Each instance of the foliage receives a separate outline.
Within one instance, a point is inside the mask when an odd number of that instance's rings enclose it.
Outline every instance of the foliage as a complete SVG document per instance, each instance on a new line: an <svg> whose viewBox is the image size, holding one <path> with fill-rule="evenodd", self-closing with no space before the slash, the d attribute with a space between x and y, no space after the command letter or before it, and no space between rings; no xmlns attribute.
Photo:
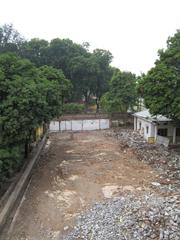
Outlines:
<svg viewBox="0 0 180 240"><path fill-rule="evenodd" d="M37 67L42 66L48 64L48 60L46 54L47 56L47 52L49 45L48 41L41 39L35 38L28 41L24 41L24 42L21 47L19 51L19 53L23 58L27 58L37 66Z"/></svg>
<svg viewBox="0 0 180 240"><path fill-rule="evenodd" d="M83 113L85 110L85 106L83 104L71 103L66 103L64 106L64 113L71 114Z"/></svg>
<svg viewBox="0 0 180 240"><path fill-rule="evenodd" d="M128 109L132 109L135 104L137 99L136 86L136 76L130 72L122 72L116 69L110 82L110 89L102 98L101 103L102 109L108 112L127 112Z"/></svg>
<svg viewBox="0 0 180 240"><path fill-rule="evenodd" d="M95 73L97 70L97 66L92 57L90 56L86 57L82 56L78 56L71 61L71 75L73 80L72 81L74 88L74 89L79 96L83 96L85 100L86 105L86 107L89 102L92 94L93 93L96 81L96 77Z"/></svg>
<svg viewBox="0 0 180 240"><path fill-rule="evenodd" d="M53 118L60 115L62 111L62 92L67 90L66 85L68 82L61 71L46 67L38 69L28 60L17 57L14 53L0 54L0 113L1 111L0 120L0 160L1 172L5 175L1 174L1 178L9 177L7 175L20 165L27 146L33 141L34 133L34 129L49 121ZM15 155L13 149L15 150L17 158L15 162L14 159Z"/></svg>
<svg viewBox="0 0 180 240"><path fill-rule="evenodd" d="M39 69L42 77L46 77L49 81L56 81L58 84L57 89L56 89L59 93L61 97L61 104L63 105L65 99L69 97L70 92L72 88L72 86L71 82L67 79L66 78L62 70L61 69L57 69L50 66L45 65L45 66L40 67Z"/></svg>
<svg viewBox="0 0 180 240"><path fill-rule="evenodd" d="M17 30L14 29L12 24L5 24L2 26L0 26L0 53L3 52L11 51L16 52L19 50L22 45L24 41L23 37L19 34Z"/></svg>
<svg viewBox="0 0 180 240"><path fill-rule="evenodd" d="M96 69L96 71L94 72L96 80L94 86L93 92L96 97L97 113L99 110L99 103L102 96L107 90L108 92L109 85L108 83L112 76L112 70L110 66L110 64L112 60L112 54L108 51L101 49L95 49L92 56L94 57L94 60L97 66Z"/></svg>
<svg viewBox="0 0 180 240"><path fill-rule="evenodd" d="M159 59L155 62L155 67L151 69L143 79L144 97L146 106L150 109L150 111L153 115L160 114L171 118L175 120L180 121L180 31L178 30L174 36L169 38L167 42L167 49L163 50L159 50Z"/></svg>

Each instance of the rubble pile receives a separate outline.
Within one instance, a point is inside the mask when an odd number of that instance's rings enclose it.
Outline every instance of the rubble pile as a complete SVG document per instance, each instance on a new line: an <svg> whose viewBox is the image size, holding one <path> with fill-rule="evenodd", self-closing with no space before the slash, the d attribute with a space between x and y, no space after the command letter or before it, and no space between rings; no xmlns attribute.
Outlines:
<svg viewBox="0 0 180 240"><path fill-rule="evenodd" d="M108 200L107 202L97 203L88 211L78 217L77 224L74 228L63 240L81 239L88 240L92 239L97 240L133 240L131 239L146 240L154 239L163 240L180 240L180 218L180 210L178 210L179 202L177 197L158 197L151 193L137 197L133 195Z"/></svg>
<svg viewBox="0 0 180 240"><path fill-rule="evenodd" d="M117 138L121 143L123 150L127 147L134 149L136 154L137 154L139 160L146 162L154 167L158 170L160 177L157 184L156 184L162 191L167 192L175 192L179 190L180 186L180 155L176 153L172 150L170 150L166 147L162 145L156 144L150 144L146 142L138 132L134 131L131 129L120 129L116 130L116 129L113 131L115 132L111 131L104 133L108 136L112 136L117 137Z"/></svg>

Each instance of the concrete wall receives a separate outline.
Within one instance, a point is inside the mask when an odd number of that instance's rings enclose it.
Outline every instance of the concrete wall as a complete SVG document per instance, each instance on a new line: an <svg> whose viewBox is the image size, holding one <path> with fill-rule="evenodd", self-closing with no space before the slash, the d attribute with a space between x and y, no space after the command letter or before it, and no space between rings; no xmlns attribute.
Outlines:
<svg viewBox="0 0 180 240"><path fill-rule="evenodd" d="M139 118L137 118L137 129L135 130L139 130L140 133L147 141L149 137L154 137L155 130L155 126L152 123Z"/></svg>
<svg viewBox="0 0 180 240"><path fill-rule="evenodd" d="M50 124L49 129L50 127L50 131L83 131L90 130L88 131L95 130L106 129L110 128L110 120L108 119L87 119L83 120L73 120L55 121L51 121Z"/></svg>
<svg viewBox="0 0 180 240"><path fill-rule="evenodd" d="M147 140L148 140L148 138L154 137L155 140L157 140L158 135L158 129L167 129L167 136L165 140L165 144L167 145L166 140L170 142L170 143L174 143L178 142L178 138L176 138L176 129L172 124L171 122L166 122L154 123L147 121L149 120L138 118L139 117L134 117L134 130L138 130L143 137ZM160 141L161 143L161 137L160 140L157 141ZM147 129L148 127L148 131L147 133ZM163 137L162 140L163 142Z"/></svg>

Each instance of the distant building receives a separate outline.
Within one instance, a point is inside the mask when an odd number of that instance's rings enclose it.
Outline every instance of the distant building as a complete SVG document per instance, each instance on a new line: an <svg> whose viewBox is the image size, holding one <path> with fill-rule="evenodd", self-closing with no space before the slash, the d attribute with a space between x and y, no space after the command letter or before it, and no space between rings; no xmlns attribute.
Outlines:
<svg viewBox="0 0 180 240"><path fill-rule="evenodd" d="M170 119L164 116L160 115L152 116L147 109L143 111L137 112L133 114L134 118L134 130L135 130L139 131L142 136L150 143L158 142L168 146L170 142L170 144L175 144L179 143L180 145L180 126L178 126Z"/></svg>

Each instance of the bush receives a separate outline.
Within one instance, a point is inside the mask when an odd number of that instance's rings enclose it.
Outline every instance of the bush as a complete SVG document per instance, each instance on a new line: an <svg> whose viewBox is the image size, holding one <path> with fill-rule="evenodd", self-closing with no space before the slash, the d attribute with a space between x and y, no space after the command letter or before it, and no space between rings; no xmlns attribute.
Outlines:
<svg viewBox="0 0 180 240"><path fill-rule="evenodd" d="M0 188L2 187L3 183L7 181L22 165L23 157L22 147L18 146L10 147L5 147L5 145L2 149L0 146Z"/></svg>
<svg viewBox="0 0 180 240"><path fill-rule="evenodd" d="M116 98L111 96L112 95L108 92L104 94L101 99L100 104L102 111L110 113L113 112L127 112L125 108L121 102Z"/></svg>
<svg viewBox="0 0 180 240"><path fill-rule="evenodd" d="M82 104L72 103L69 103L65 104L63 108L63 112L67 114L67 113L70 114L83 113L85 110L85 106Z"/></svg>

